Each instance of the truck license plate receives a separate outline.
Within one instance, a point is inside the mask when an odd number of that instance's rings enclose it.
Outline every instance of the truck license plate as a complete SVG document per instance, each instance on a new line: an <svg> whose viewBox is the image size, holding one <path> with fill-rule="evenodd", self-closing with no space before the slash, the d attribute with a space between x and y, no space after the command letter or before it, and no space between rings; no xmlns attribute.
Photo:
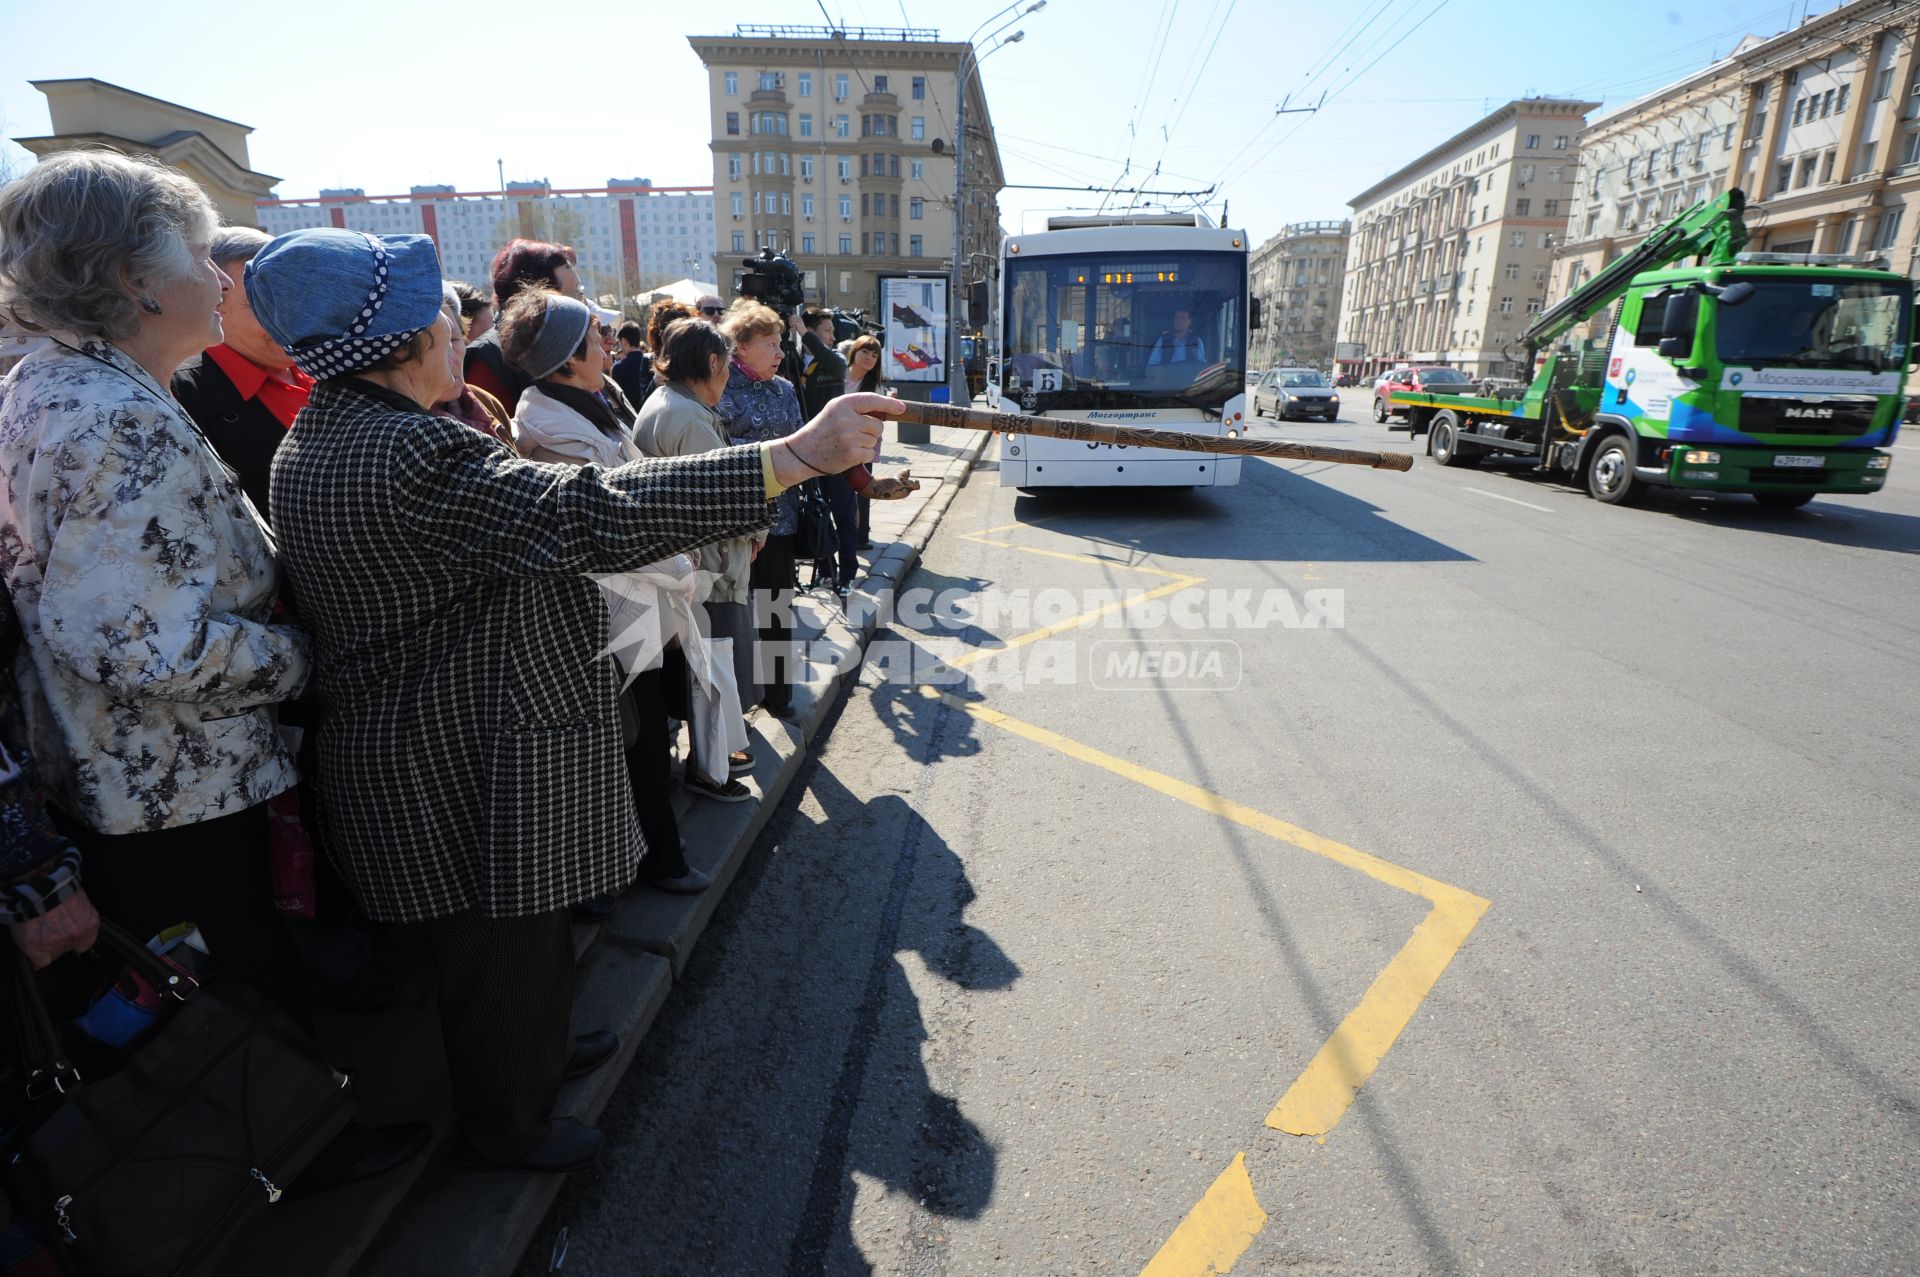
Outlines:
<svg viewBox="0 0 1920 1277"><path fill-rule="evenodd" d="M1775 466L1782 468L1822 468L1824 459L1818 456L1800 455L1776 455L1773 460Z"/></svg>

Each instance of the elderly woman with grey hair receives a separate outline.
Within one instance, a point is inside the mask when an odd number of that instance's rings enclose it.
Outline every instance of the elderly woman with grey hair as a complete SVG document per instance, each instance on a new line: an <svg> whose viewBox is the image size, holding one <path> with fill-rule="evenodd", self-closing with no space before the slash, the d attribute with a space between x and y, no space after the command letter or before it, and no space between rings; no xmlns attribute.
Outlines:
<svg viewBox="0 0 1920 1277"><path fill-rule="evenodd" d="M219 307L224 340L185 362L172 376L171 390L225 463L235 471L242 488L263 517L270 517L269 480L271 462L299 410L306 405L314 383L265 332L254 315L241 279L245 265L271 240L267 234L251 227L221 227L212 238L209 258L233 282Z"/></svg>
<svg viewBox="0 0 1920 1277"><path fill-rule="evenodd" d="M269 896L268 801L295 784L295 768L276 731L275 705L299 693L311 670L307 636L272 619L277 585L272 544L259 518L166 387L177 367L221 340L232 280L212 260L216 213L192 181L154 161L80 150L51 156L0 192L0 305L14 322L53 338L0 385L0 561L26 646L15 667L30 743L63 831L79 848L85 888L61 905L70 910L90 896L104 915L141 937L193 919L216 955L304 1019L307 985ZM57 949L82 949L92 936L68 932Z"/></svg>

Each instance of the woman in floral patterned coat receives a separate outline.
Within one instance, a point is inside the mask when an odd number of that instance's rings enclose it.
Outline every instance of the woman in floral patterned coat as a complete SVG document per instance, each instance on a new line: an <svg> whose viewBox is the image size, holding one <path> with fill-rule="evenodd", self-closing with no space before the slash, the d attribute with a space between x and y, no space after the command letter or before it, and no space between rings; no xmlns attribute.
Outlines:
<svg viewBox="0 0 1920 1277"><path fill-rule="evenodd" d="M305 1015L306 983L269 895L267 800L295 784L295 768L277 733L275 706L298 693L309 675L309 640L295 627L273 621L276 586L272 541L250 503L166 387L175 368L223 338L218 308L231 281L207 258L217 216L200 190L173 169L107 152L70 152L50 157L0 193L0 310L51 339L0 384L0 559L25 642L14 669L32 750L64 833L79 847L83 885L58 907L93 901L104 915L141 936L188 919L198 923L210 949L298 1015Z"/></svg>

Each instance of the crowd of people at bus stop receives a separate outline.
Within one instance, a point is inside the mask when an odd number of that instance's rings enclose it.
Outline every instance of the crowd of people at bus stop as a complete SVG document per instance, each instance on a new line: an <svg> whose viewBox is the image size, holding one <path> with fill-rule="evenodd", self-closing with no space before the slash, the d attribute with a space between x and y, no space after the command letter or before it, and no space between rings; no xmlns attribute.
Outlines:
<svg viewBox="0 0 1920 1277"><path fill-rule="evenodd" d="M0 319L34 348L0 382L0 564L11 605L0 609L0 917L32 967L56 970L92 945L101 917L143 939L192 922L212 959L265 990L296 1024L311 1029L314 1004L368 1005L353 976L315 970L315 930L408 931L432 956L447 1061L466 1140L482 1163L564 1171L593 1158L599 1132L553 1112L560 1086L616 1054L611 1034L570 1038L574 921L607 916L627 890L703 891L712 881L689 861L671 803L678 722L728 737L691 742L679 782L704 801L746 802L756 757L745 719L794 713L785 604L795 587L799 495L814 484L834 511L839 587L850 586L868 530L863 503L912 491L911 476L874 477L883 420L899 411L880 385L880 345L869 336L837 349L830 317L715 296L653 305L645 328L586 299L568 246L517 240L502 247L482 284L445 280L431 239L322 228L278 236L224 225L188 178L151 160L84 150L50 157L0 192ZM418 1151L426 1129L349 1127L301 1178L310 1189L382 1171ZM610 580L657 582L662 642L609 659ZM318 848L304 901L288 908L281 859L303 838Z"/></svg>

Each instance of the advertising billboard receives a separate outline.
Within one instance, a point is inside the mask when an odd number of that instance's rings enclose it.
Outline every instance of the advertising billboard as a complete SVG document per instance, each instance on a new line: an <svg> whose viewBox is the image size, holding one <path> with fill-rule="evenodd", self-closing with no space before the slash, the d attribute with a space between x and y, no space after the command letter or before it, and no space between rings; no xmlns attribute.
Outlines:
<svg viewBox="0 0 1920 1277"><path fill-rule="evenodd" d="M944 383L948 381L949 321L947 276L911 275L880 277L880 312L883 324L883 378L896 382Z"/></svg>

